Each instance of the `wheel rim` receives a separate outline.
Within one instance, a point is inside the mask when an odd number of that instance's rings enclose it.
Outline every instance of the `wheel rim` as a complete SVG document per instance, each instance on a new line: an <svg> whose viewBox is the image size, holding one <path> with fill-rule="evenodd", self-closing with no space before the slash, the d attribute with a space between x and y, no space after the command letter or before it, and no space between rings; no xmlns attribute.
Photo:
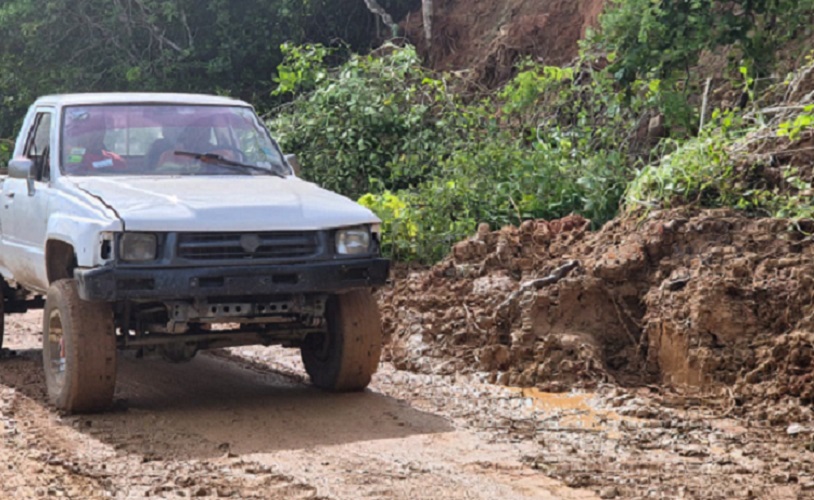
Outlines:
<svg viewBox="0 0 814 500"><path fill-rule="evenodd" d="M48 327L47 360L48 358L47 368L57 388L61 388L64 384L67 359L66 360L65 339L64 332L60 314L58 309L52 310L48 319Z"/></svg>

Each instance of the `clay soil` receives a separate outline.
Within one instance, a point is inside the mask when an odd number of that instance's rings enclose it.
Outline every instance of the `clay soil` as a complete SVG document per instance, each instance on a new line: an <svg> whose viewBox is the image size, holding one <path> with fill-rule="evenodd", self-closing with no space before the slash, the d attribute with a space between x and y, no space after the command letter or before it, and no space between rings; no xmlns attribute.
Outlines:
<svg viewBox="0 0 814 500"><path fill-rule="evenodd" d="M483 226L475 236L458 244L448 258L428 271L410 272L383 293L382 300L390 342L389 355L397 367L427 373L478 372L491 382L550 390L566 390L576 386L591 388L603 383L626 385L660 384L729 394L732 414L762 408L767 400L790 406L782 415L759 415L775 421L812 418L810 405L814 400L812 298L814 279L814 250L808 229L782 219L752 219L724 209L700 212L676 211L631 216L613 221L597 232L589 232L589 222L576 216L552 222L534 221L492 232Z"/></svg>
<svg viewBox="0 0 814 500"><path fill-rule="evenodd" d="M386 357L399 369L454 378L464 376L491 384L525 388L526 393L595 391L622 406L630 399L643 404L619 414L643 418L635 423L622 419L622 424L645 427L615 442L589 434L573 437L573 455L552 459L541 449L538 463L546 472L567 480L570 476L561 467L587 467L588 472L568 484L593 485L609 471L596 455L620 468L623 496L669 495L668 490L681 486L682 495L700 498L765 495L770 491L796 496L814 496L810 489L814 388L814 330L812 305L814 254L810 229L782 219L753 219L725 209L704 211L670 211L629 215L591 233L588 221L575 216L556 221L530 221L494 232L483 225L475 236L456 245L447 259L428 270L404 271L380 296L389 340ZM771 456L768 448L756 453L752 439L794 443L786 472L765 477L765 484L753 487L753 475L724 457L718 468L709 464L719 449L736 450L739 456ZM671 467L663 452L677 452L679 456L702 458L704 463L686 464L666 474L681 480L666 486L629 486L645 477L663 479L659 472L630 473L626 452L656 468ZM550 426L539 421L511 422L509 428L521 427L546 448L551 442ZM715 469L715 485L704 474ZM619 415L600 418L607 423Z"/></svg>
<svg viewBox="0 0 814 500"><path fill-rule="evenodd" d="M467 70L474 80L489 86L494 86L509 79L512 75L515 63L520 57L529 57L549 65L567 64L577 56L579 43L589 27L595 26L606 0L512 0L496 2L492 0L436 0L432 44L426 44L421 12L412 13L403 23L407 36L427 58L432 67L441 70Z"/></svg>

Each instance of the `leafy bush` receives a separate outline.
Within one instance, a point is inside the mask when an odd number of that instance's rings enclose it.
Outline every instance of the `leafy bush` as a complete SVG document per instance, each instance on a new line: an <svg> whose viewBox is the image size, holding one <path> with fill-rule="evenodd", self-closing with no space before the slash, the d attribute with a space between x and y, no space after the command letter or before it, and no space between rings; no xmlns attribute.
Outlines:
<svg viewBox="0 0 814 500"><path fill-rule="evenodd" d="M9 161L13 152L14 146L13 140L9 139L0 139L0 168L5 169Z"/></svg>
<svg viewBox="0 0 814 500"><path fill-rule="evenodd" d="M625 197L628 207L644 206L648 208L668 208L679 205L696 204L702 206L729 206L738 192L734 182L734 165L729 161L728 148L732 142L718 132L710 134L706 134L682 144L673 143L669 145L676 149L662 158L658 164L645 166L628 187Z"/></svg>
<svg viewBox="0 0 814 500"><path fill-rule="evenodd" d="M696 63L701 51L728 45L739 47L743 61L756 68L758 75L770 72L776 49L784 42L804 34L814 12L814 0L742 0L738 1L710 0L666 1L640 0L613 0L600 18L600 30L590 41L614 56L609 70L620 81L631 82L643 76L668 77L677 71L688 77L692 66Z"/></svg>
<svg viewBox="0 0 814 500"><path fill-rule="evenodd" d="M315 49L288 50L280 72L285 89L314 89L281 108L268 125L277 137L283 149L300 154L306 178L355 198L371 190L373 178L392 190L407 187L424 179L445 149L440 138L448 134L445 124L432 111L440 97L435 83L421 67L419 59L412 46L401 50L391 46L391 54L382 58L355 55L346 63L329 74L322 64L325 53Z"/></svg>
<svg viewBox="0 0 814 500"><path fill-rule="evenodd" d="M388 190L380 194L369 193L361 197L358 202L378 214L382 221L382 232L383 236L382 249L385 254L398 258L403 255L408 256L416 252L414 248L404 246L416 239L418 232L417 224L412 220L412 211L405 201Z"/></svg>
<svg viewBox="0 0 814 500"><path fill-rule="evenodd" d="M777 133L779 137L787 137L793 141L797 139L803 131L814 128L814 105L814 104L803 107L803 112L799 113L793 120L780 123Z"/></svg>
<svg viewBox="0 0 814 500"><path fill-rule="evenodd" d="M641 169L625 193L625 204L630 209L644 208L648 210L685 205L704 207L730 207L765 216L799 219L814 219L814 206L811 202L813 172L809 168L801 169L789 163L771 166L759 155L752 155L750 151L766 149L786 158L785 162L791 162L802 135L809 132L814 124L809 113L814 107L804 106L786 120L775 120L769 125L751 125L743 121L741 116L731 111L724 113L716 111L713 115L714 123L698 137L682 143L670 142L663 147L670 150L657 163Z"/></svg>
<svg viewBox="0 0 814 500"><path fill-rule="evenodd" d="M629 99L614 90L615 80L586 66L582 73L582 82L576 83L576 70L524 63L516 78L499 92L487 94L456 93L450 89L460 83L447 76L439 77L422 68L413 48L388 47L384 57L355 56L336 70L325 70L320 51L308 47L290 51L283 67L285 89L312 88L278 111L269 123L284 150L300 154L306 178L357 199L384 219L384 250L398 259L431 262L443 256L453 243L472 233L481 221L498 227L531 218L557 218L577 211L600 224L614 216L637 159L634 129L648 97Z"/></svg>

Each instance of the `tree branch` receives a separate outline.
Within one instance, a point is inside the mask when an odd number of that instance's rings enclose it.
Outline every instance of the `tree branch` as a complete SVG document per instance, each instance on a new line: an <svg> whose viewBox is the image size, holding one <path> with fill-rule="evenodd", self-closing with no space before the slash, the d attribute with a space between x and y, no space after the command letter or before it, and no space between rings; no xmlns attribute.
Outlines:
<svg viewBox="0 0 814 500"><path fill-rule="evenodd" d="M364 0L367 7L372 13L380 17L383 22L391 29L393 38L398 35L398 25L394 21L391 15L385 11L385 9L379 4L377 0Z"/></svg>
<svg viewBox="0 0 814 500"><path fill-rule="evenodd" d="M531 290L539 290L543 288L557 283L566 277L574 269L580 266L579 260L571 260L555 270L549 275L543 278L531 280L524 283L515 292L511 293L507 299L497 306L494 315L495 319L508 317L508 312L517 302L520 296Z"/></svg>
<svg viewBox="0 0 814 500"><path fill-rule="evenodd" d="M425 39L429 47L431 45L432 37L432 29L433 17L434 5L433 0L422 0L422 10Z"/></svg>

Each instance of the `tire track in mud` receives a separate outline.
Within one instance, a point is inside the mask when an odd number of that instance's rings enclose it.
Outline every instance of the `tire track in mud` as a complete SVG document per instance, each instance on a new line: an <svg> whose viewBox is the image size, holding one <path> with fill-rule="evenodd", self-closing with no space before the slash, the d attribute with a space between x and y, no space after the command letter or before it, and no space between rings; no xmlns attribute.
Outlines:
<svg viewBox="0 0 814 500"><path fill-rule="evenodd" d="M268 498L319 498L315 489L277 472L274 468L242 459L216 445L211 454L180 453L174 446L183 439L145 411L125 409L126 401L120 401L119 409L107 414L78 416L59 416L46 405L38 351L22 351L17 359L4 361L0 368L3 395L12 403L2 406L3 420L10 423L16 442L5 441L0 449L0 458L4 462L10 458L22 465L8 468L10 480L1 482L0 495L28 498L46 495L73 498L133 498L190 496L203 497Z"/></svg>
<svg viewBox="0 0 814 500"><path fill-rule="evenodd" d="M79 416L60 416L47 404L38 343L37 313L11 318L10 347L21 349L17 358L0 361L0 418L5 428L0 446L0 497L61 496L71 498L222 497L253 498L595 498L591 493L572 490L523 464L514 447L489 443L487 438L453 426L450 421L429 411L419 411L405 401L371 391L349 394L327 394L304 384L302 374L273 364L251 363L239 357L202 355L188 364L174 365L148 359L120 358L115 409L109 413Z"/></svg>

